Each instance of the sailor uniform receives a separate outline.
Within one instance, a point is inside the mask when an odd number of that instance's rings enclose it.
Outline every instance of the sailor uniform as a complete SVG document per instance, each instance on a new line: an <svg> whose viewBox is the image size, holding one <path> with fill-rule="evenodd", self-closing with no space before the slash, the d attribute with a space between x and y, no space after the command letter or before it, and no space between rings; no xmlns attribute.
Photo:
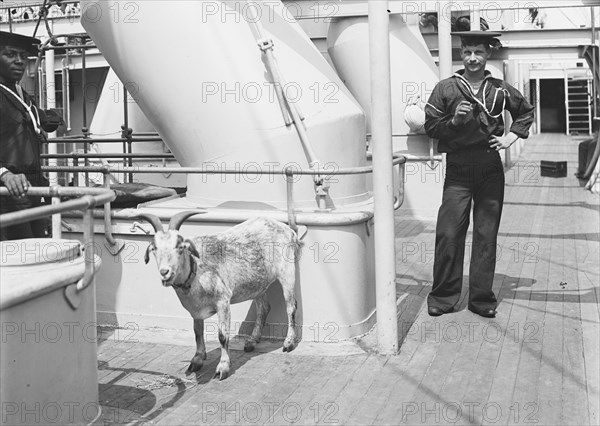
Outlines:
<svg viewBox="0 0 600 426"><path fill-rule="evenodd" d="M40 157L41 145L45 137L41 129L40 113L30 96L22 90L18 84L12 89L0 83L0 168L16 174L24 174L32 186L47 186L48 182L42 174ZM42 219L1 229L0 240L40 237L45 236L46 220ZM0 213L5 213L23 210L40 205L40 197L24 197L2 196L0 200Z"/></svg>
<svg viewBox="0 0 600 426"><path fill-rule="evenodd" d="M503 81L493 78L487 70L484 81L476 92L465 78L463 69L447 79L443 80L436 85L425 108L426 116L425 128L428 135L439 140L438 152L448 153L442 203L437 217L433 286L428 298L428 305L444 312L451 311L460 300L466 235L469 224L471 205L473 203L473 232L469 276L469 308L477 312L487 309L495 309L497 302L492 289L496 260L496 246L504 196L504 171L499 153L489 146L491 135L502 136L505 130L503 116L504 110L508 110L514 120L509 130L521 138L527 138L529 129L534 119L533 108L515 88ZM455 126L452 122L457 105L466 100L474 106L463 124Z"/></svg>

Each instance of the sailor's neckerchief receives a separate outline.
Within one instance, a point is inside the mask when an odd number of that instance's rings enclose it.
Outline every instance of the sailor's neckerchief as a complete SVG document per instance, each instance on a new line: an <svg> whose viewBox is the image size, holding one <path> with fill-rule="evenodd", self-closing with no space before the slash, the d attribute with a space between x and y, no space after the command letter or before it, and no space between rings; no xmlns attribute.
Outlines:
<svg viewBox="0 0 600 426"><path fill-rule="evenodd" d="M466 78L458 72L454 73L454 77L458 80L459 84L465 88L467 92L482 108L487 115L492 118L497 118L502 115L506 106L506 98L510 96L507 90L503 88L494 87L495 91L492 105L490 109L487 108L486 103L486 96L488 81L492 76L489 71L485 71L485 76L483 81L482 100L478 99L475 91ZM504 93L502 109L497 115L492 115L490 111L494 111L499 91Z"/></svg>
<svg viewBox="0 0 600 426"><path fill-rule="evenodd" d="M34 127L35 133L39 135L41 132L41 126L40 121L39 114L36 107L30 102L29 106L25 103L24 98L23 91L20 85L18 84L15 85L18 94L16 93L8 87L1 83L0 82L0 87L15 98L25 109L29 115L31 119L33 127Z"/></svg>

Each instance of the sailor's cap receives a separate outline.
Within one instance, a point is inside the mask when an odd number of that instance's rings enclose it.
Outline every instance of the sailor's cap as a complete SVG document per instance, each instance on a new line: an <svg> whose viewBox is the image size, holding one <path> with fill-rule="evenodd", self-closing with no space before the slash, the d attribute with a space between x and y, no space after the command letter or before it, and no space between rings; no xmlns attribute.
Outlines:
<svg viewBox="0 0 600 426"><path fill-rule="evenodd" d="M494 38L499 37L503 34L501 32L493 31L454 31L456 32L451 32L452 35L469 38Z"/></svg>
<svg viewBox="0 0 600 426"><path fill-rule="evenodd" d="M19 34L2 31L0 31L0 46L10 46L22 49L26 51L33 56L37 56L38 52L38 46L42 43L39 39Z"/></svg>
<svg viewBox="0 0 600 426"><path fill-rule="evenodd" d="M503 34L501 32L493 31L456 31L451 33L452 35L461 37L463 44L466 42L487 43L493 48L497 49L503 46L498 38Z"/></svg>

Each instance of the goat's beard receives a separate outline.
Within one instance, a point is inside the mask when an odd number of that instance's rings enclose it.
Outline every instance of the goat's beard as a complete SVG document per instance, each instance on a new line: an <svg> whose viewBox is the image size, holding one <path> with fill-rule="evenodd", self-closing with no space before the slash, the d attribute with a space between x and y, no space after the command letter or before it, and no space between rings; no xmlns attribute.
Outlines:
<svg viewBox="0 0 600 426"><path fill-rule="evenodd" d="M173 274L167 279L163 279L161 280L163 288L164 287L168 287L173 286L174 278L175 278L175 274Z"/></svg>

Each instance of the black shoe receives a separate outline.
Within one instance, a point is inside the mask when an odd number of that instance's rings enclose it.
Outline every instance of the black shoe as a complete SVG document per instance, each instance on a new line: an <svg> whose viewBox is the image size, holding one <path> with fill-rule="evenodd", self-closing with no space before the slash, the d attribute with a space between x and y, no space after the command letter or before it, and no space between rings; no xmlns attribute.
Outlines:
<svg viewBox="0 0 600 426"><path fill-rule="evenodd" d="M445 312L441 309L437 307L428 307L428 313L430 316L434 316L434 317L443 315Z"/></svg>
<svg viewBox="0 0 600 426"><path fill-rule="evenodd" d="M496 314L496 310L491 308L487 309L477 310L470 308L469 309L470 311L480 316L487 318L495 318Z"/></svg>

